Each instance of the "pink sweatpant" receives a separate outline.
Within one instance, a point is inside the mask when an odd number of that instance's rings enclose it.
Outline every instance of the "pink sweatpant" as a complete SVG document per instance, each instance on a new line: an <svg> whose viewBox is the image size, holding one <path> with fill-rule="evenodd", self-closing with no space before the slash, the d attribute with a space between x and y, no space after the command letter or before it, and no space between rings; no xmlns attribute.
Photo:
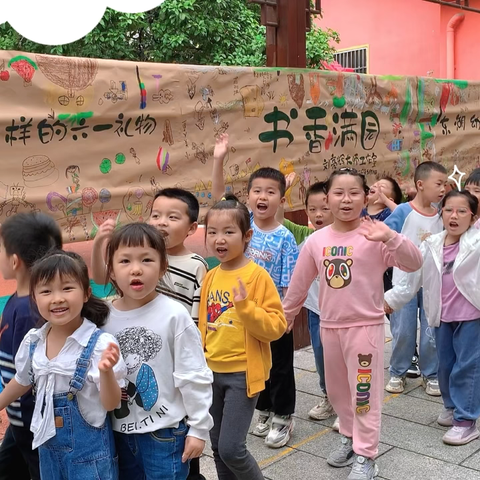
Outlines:
<svg viewBox="0 0 480 480"><path fill-rule="evenodd" d="M381 409L383 401L384 375L384 324L368 326L343 328L321 328L321 335L324 351L325 375L328 397L340 420L340 433L353 439L353 449L356 454L373 459L377 456L380 433L381 417Z"/></svg>

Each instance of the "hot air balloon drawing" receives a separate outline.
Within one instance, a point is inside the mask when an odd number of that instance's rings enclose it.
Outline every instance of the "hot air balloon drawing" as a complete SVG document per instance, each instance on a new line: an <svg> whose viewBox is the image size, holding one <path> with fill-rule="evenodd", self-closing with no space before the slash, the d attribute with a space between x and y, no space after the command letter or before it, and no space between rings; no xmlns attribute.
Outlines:
<svg viewBox="0 0 480 480"><path fill-rule="evenodd" d="M95 59L81 58L55 57L38 54L36 58L38 66L42 73L53 83L65 89L69 98L74 98L76 92L85 89L92 84L96 76L98 69L98 63Z"/></svg>
<svg viewBox="0 0 480 480"><path fill-rule="evenodd" d="M31 81L35 72L38 68L34 61L27 57L23 55L19 55L14 57L9 61L8 66L15 70L18 74L24 81L24 86L26 87L32 85Z"/></svg>

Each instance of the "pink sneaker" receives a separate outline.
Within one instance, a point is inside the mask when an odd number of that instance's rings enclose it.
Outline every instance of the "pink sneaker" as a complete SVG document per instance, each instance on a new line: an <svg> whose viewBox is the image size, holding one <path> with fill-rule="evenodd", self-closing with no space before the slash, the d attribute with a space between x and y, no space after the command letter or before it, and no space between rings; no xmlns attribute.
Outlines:
<svg viewBox="0 0 480 480"><path fill-rule="evenodd" d="M480 436L480 433L476 426L475 421L472 425L468 426L463 426L455 425L447 431L447 432L443 437L443 442L449 445L459 446L467 444L472 441L476 439Z"/></svg>

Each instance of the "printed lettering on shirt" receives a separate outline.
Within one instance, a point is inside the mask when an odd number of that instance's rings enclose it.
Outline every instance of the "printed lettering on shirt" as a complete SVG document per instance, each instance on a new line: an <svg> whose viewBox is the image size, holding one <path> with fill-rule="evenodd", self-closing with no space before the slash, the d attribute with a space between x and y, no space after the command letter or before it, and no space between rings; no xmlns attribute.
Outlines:
<svg viewBox="0 0 480 480"><path fill-rule="evenodd" d="M119 344L122 355L127 366L127 375L137 372L135 383L126 380L126 386L122 389L121 406L113 411L114 415L117 419L127 418L130 413L130 407L135 403L146 412L150 412L139 424L137 429L141 429L141 424L145 421L145 426L154 422L156 417L161 418L169 408L163 405L161 411L152 410L158 401L159 393L159 387L153 368L147 363L158 355L162 348L162 337L151 330L141 327L130 327L116 333L115 336ZM129 428L136 429L133 424L126 423L121 425L120 431L125 432L134 431Z"/></svg>
<svg viewBox="0 0 480 480"><path fill-rule="evenodd" d="M323 256L326 257L349 256L353 256L353 246L328 246L323 248Z"/></svg>
<svg viewBox="0 0 480 480"><path fill-rule="evenodd" d="M216 331L222 327L226 327L235 328L233 315L228 315L227 311L233 308L233 302L231 299L231 291L216 290L209 293L207 301L207 327L209 331Z"/></svg>
<svg viewBox="0 0 480 480"><path fill-rule="evenodd" d="M356 403L356 412L359 414L369 413L370 409L369 401L370 397L370 392L372 377L372 368L366 368L370 366L373 354L358 354L358 359L360 367L357 372Z"/></svg>
<svg viewBox="0 0 480 480"><path fill-rule="evenodd" d="M260 260L266 262L271 262L273 259L273 253L268 251L262 251L248 246L247 250L246 255L250 258L258 263L257 260Z"/></svg>

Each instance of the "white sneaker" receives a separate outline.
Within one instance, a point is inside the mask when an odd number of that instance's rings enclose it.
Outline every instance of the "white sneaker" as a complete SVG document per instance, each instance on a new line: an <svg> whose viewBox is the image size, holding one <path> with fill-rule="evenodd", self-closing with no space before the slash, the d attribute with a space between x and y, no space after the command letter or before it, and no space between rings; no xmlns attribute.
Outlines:
<svg viewBox="0 0 480 480"><path fill-rule="evenodd" d="M254 428L252 432L253 435L264 438L268 435L270 428L270 411L259 411L258 421Z"/></svg>
<svg viewBox="0 0 480 480"><path fill-rule="evenodd" d="M327 458L327 463L331 466L338 468L344 467L349 465L353 463L354 459L354 455L352 438L341 435L341 445L339 449L332 452L330 454Z"/></svg>
<svg viewBox="0 0 480 480"><path fill-rule="evenodd" d="M424 377L422 382L425 389L426 394L432 396L441 396L441 393L438 380L436 379L428 379Z"/></svg>
<svg viewBox="0 0 480 480"><path fill-rule="evenodd" d="M337 416L332 426L332 429L338 432L339 432L339 417Z"/></svg>
<svg viewBox="0 0 480 480"><path fill-rule="evenodd" d="M353 464L352 469L348 477L348 480L372 480L378 475L379 469L374 460L362 456L356 455L355 460Z"/></svg>
<svg viewBox="0 0 480 480"><path fill-rule="evenodd" d="M275 448L280 448L286 445L290 438L293 431L294 425L294 421L291 415L282 416L274 415L271 427L265 439L265 442L268 447Z"/></svg>
<svg viewBox="0 0 480 480"><path fill-rule="evenodd" d="M324 420L335 414L334 410L327 397L328 396L321 396L318 404L310 410L308 414L311 419L318 420Z"/></svg>
<svg viewBox="0 0 480 480"><path fill-rule="evenodd" d="M476 422L472 422L471 426L460 426L456 425L451 428L447 431L443 437L443 442L447 444L457 446L464 445L480 437L480 433L476 426Z"/></svg>
<svg viewBox="0 0 480 480"><path fill-rule="evenodd" d="M405 377L403 377L391 376L390 380L384 389L388 392L393 393L403 393L405 388L406 382L406 381Z"/></svg>

